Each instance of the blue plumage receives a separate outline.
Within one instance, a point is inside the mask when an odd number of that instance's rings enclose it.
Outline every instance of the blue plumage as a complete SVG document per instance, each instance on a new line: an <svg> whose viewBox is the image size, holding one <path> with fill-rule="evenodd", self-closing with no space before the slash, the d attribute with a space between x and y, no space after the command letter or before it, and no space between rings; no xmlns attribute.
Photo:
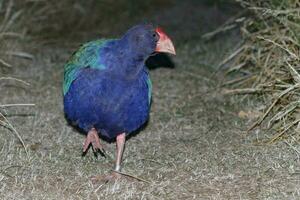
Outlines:
<svg viewBox="0 0 300 200"><path fill-rule="evenodd" d="M64 99L65 109L65 113L70 120L76 123L79 127L87 132L93 127L100 131L103 136L109 139L112 139L122 132L129 133L139 128L147 120L150 107L148 95L149 88L147 84L148 74L147 70L142 70L139 74L137 79L128 80L115 76L111 75L109 71L105 72L96 69L86 68L81 70L76 80L74 81Z"/></svg>
<svg viewBox="0 0 300 200"><path fill-rule="evenodd" d="M156 36L151 35L152 31L149 31L147 26L143 25L132 28L120 39L105 41L99 40L85 44L77 51L65 66L64 89L64 110L67 118L73 123L82 129L87 132L92 128L97 129L102 136L110 140L115 138L119 134L124 132L128 134L136 130L146 122L149 114L151 97L151 83L148 72L145 66L145 61L155 49L157 40Z"/></svg>

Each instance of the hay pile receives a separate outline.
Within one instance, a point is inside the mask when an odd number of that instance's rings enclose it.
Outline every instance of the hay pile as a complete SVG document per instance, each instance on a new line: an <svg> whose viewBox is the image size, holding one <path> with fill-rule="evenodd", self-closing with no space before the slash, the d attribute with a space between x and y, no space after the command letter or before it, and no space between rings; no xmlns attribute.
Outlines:
<svg viewBox="0 0 300 200"><path fill-rule="evenodd" d="M243 38L243 42L232 55L234 64L226 72L236 77L225 84L231 88L225 92L228 94L258 94L263 100L265 107L261 116L249 129L250 131L260 125L269 129L276 130L277 134L273 135L268 141L271 143L280 138L287 136L291 136L299 141L300 137L300 49L300 0L287 0L283 1L277 0L237 0L250 14L244 21L241 30Z"/></svg>

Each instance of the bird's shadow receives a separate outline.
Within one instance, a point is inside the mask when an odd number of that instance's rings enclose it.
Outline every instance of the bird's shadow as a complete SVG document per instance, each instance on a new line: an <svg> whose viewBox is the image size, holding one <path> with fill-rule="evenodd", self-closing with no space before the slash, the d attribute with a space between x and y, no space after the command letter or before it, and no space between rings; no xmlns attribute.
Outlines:
<svg viewBox="0 0 300 200"><path fill-rule="evenodd" d="M175 64L174 63L168 55L163 53L159 53L149 57L146 62L146 66L147 66L149 70L152 70L163 67L164 68L171 68L171 69L175 68Z"/></svg>

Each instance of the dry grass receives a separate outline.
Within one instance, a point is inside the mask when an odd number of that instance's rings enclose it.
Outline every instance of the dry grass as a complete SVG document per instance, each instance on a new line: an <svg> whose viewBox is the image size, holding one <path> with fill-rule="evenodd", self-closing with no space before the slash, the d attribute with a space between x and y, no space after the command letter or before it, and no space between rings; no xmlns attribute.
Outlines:
<svg viewBox="0 0 300 200"><path fill-rule="evenodd" d="M19 51L13 47L21 40L19 39L25 36L17 31L20 25L22 10L14 10L14 1L1 1L0 4L0 72L6 72L7 71L11 70L12 67L14 67L15 57L19 57L28 59L32 59L32 55L25 52ZM23 106L34 106L34 104L28 104L20 102L13 104L9 103L4 105L4 102L0 102L0 126L4 127L10 130L18 139L21 143L27 155L28 155L27 149L23 140L21 136L10 121L6 116L7 114L6 109L10 107ZM14 82L15 84L19 84L27 86L30 84L18 78L2 76L2 73L1 73L0 78L0 84L5 86L8 82Z"/></svg>
<svg viewBox="0 0 300 200"><path fill-rule="evenodd" d="M233 90L225 91L229 94L237 93L241 94L246 93L258 94L264 103L262 116L249 128L249 131L262 124L267 128L273 128L278 133L270 137L268 142L271 143L280 138L290 135L294 136L296 140L300 140L299 129L299 88L300 80L299 67L300 53L299 49L300 29L299 23L300 19L299 1L290 0L284 1L269 0L265 1L239 0L238 2L251 12L250 17L245 18L241 31L243 35L244 41L238 48L238 53L233 55L230 59L234 58L234 62L227 71L228 74L234 74L236 78L224 84L233 86Z"/></svg>
<svg viewBox="0 0 300 200"><path fill-rule="evenodd" d="M233 106L235 102L229 102L215 91L216 82L202 78L210 76L209 69L204 67L215 62L206 62L199 66L199 57L205 59L206 55L213 57L211 53L219 44L203 45L193 49L194 42L183 44L178 50L179 57L175 58L176 68L172 69L161 68L151 71L154 91L154 102L151 113L151 120L146 129L135 137L128 140L124 158L124 172L140 177L150 182L150 184L126 178L106 184L92 184L89 178L93 175L108 173L113 166L111 160L100 157L96 160L90 152L86 157L81 157L81 147L84 136L68 126L63 116L62 109L61 83L63 62L69 55L69 51L65 49L44 49L36 56L37 62L30 65L27 72L17 72L33 81L30 96L19 89L14 96L5 95L4 100L10 99L15 100L23 96L36 103L36 108L32 110L24 110L31 115L25 118L13 117L16 126L22 132L29 151L29 159L27 159L23 150L10 134L0 140L2 146L0 160L2 165L0 178L1 182L0 191L0 199L140 199L272 199L289 197L296 200L299 193L297 178L299 170L298 163L293 151L281 151L288 148L284 143L275 147L253 146L250 140L244 137L240 128L243 123L237 115L238 107ZM106 144L106 149L110 152L115 152L115 144ZM19 107L10 111L10 113L19 113L24 112Z"/></svg>
<svg viewBox="0 0 300 200"><path fill-rule="evenodd" d="M201 34L223 23L228 17L215 7L206 7L197 1L190 4L184 0L176 5L170 4L170 7L159 10L148 10L154 15L143 16L163 25L176 42L177 56L173 58L175 69L159 68L150 71L153 82L153 92L154 100L149 125L142 132L128 140L124 157L124 172L143 178L151 183L124 178L119 181L93 185L90 180L91 175L108 173L113 167L111 160L100 157L96 159L90 151L86 157L81 157L81 147L84 136L66 124L62 110L62 94L61 90L63 65L79 42L92 39L99 34L109 36L121 32L116 30L134 24L137 16L124 15L124 20L113 25L98 28L96 25L83 32L85 24L73 29L73 33L68 37L67 28L64 32L58 21L46 24L52 31L43 28L41 22L33 25L32 33L27 32L26 39L12 45L13 49L34 55L34 59L13 59L11 71L6 71L6 76L19 78L30 83L30 87L0 87L1 101L7 104L15 104L23 102L31 102L37 104L34 108L18 106L14 107L6 107L6 115L20 133L28 150L28 157L16 138L6 129L0 126L0 199L273 199L296 199L300 196L299 185L299 158L298 147L290 143L281 143L274 147L253 146L253 139L243 136L244 121L238 115L240 104L225 98L216 89L217 81L210 78L214 68L226 52L239 40L235 35L208 42L200 41ZM29 1L23 1L28 6L49 7L45 1ZM115 152L115 144L106 144L106 149L110 152ZM55 21L55 14L44 14ZM77 16L74 12L72 5L69 12ZM53 8L48 10L60 13ZM56 5L65 3L56 1ZM27 20L34 23L33 19ZM52 29L55 24L56 30ZM84 6L84 10L89 8Z"/></svg>

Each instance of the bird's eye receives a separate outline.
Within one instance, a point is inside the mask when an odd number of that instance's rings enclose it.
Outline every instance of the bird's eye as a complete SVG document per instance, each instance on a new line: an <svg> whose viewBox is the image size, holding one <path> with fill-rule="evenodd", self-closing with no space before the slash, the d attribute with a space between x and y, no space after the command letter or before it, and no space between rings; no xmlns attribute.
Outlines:
<svg viewBox="0 0 300 200"><path fill-rule="evenodd" d="M152 36L155 37L156 37L156 34L154 32Z"/></svg>

